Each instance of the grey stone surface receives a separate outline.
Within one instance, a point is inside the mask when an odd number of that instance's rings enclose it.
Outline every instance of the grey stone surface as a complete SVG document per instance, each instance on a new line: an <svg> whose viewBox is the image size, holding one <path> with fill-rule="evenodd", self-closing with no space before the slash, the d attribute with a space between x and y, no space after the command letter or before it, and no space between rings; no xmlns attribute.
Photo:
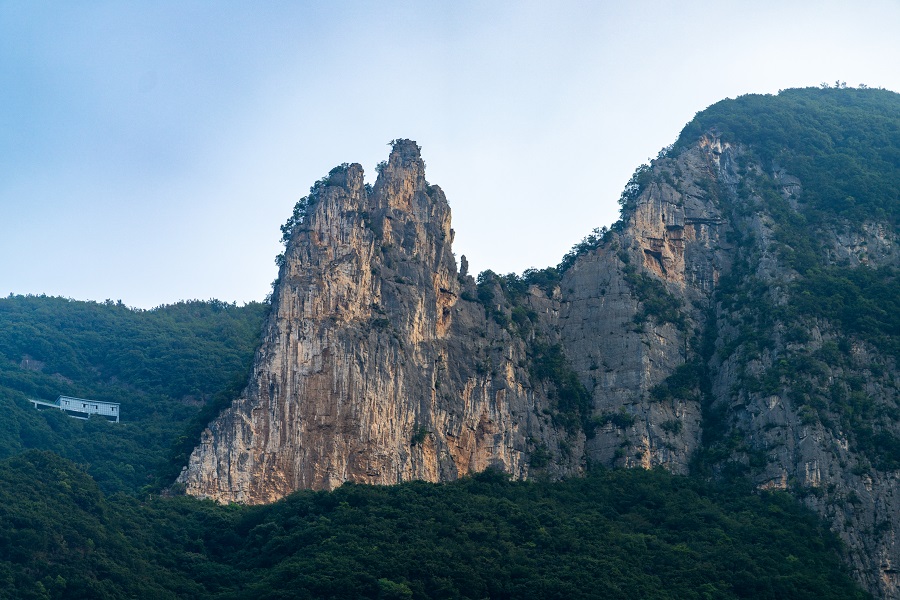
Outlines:
<svg viewBox="0 0 900 600"><path fill-rule="evenodd" d="M804 183L784 170L754 163L743 150L708 135L677 155L653 161L650 181L597 248L580 255L553 291L533 287L519 303L535 316L531 330L502 326L475 298L475 281L455 265L449 207L441 189L427 184L416 143L398 141L372 190L366 188L359 164L336 170L289 242L251 378L245 392L209 426L179 480L190 494L223 502L266 503L301 488L330 489L346 481L387 484L414 479L445 481L493 466L516 477L577 475L590 463L624 467L660 467L687 474L704 446L704 414L720 414L718 457L711 468L740 465L760 489L787 489L824 517L847 544L846 558L858 580L879 598L898 598L900 503L897 472L881 472L860 454L824 398L851 385L884 414L897 414L899 381L893 359L871 345L852 339L852 360L838 365L823 360L816 377L798 374L807 401L799 403L787 383L768 390L753 385L788 356L810 355L845 338L831 323L802 319L803 343L786 335L786 323L769 322L771 344L757 349L744 333L765 319L730 299L719 286L738 264L747 265L747 278L760 283L760 302L771 307L783 305L796 274L782 260L776 248L773 218L753 186L766 176L795 209ZM554 419L555 389L529 375L530 347L535 340L561 345L572 368L591 396L594 431L569 431ZM898 265L895 230L887 224L873 222L822 229L819 240L825 260L843 264ZM653 392L683 365L701 365L708 374L709 390L691 389L672 397ZM634 283L650 281L680 306L677 321L648 316L648 303ZM513 304L496 285L494 310L507 315ZM886 420L877 425L900 436L898 422ZM704 336L716 353L702 352Z"/></svg>

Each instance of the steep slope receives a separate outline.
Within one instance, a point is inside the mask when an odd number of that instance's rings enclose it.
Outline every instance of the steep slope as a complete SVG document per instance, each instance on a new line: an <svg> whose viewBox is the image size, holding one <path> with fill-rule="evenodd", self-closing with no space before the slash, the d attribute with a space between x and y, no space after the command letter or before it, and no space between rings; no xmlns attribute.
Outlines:
<svg viewBox="0 0 900 600"><path fill-rule="evenodd" d="M733 143L723 150L715 188L735 230L734 267L717 291L709 346L703 354L710 379L702 466L718 472L736 472L750 477L762 487L789 489L831 522L847 544L849 558L861 583L882 597L898 598L897 564L900 557L895 539L900 528L897 486L900 433L896 337L899 332L891 309L897 300L897 227L900 203L900 103L896 94L875 90L792 90L767 103L761 97L748 97L728 106L716 105L696 120ZM748 113L761 115L753 122L743 120Z"/></svg>
<svg viewBox="0 0 900 600"><path fill-rule="evenodd" d="M532 386L527 371L525 342L488 320L480 304L460 300L460 283L451 247L450 211L441 189L426 182L418 147L411 141L397 141L372 190L366 187L360 165L342 165L311 189L291 234L273 298L273 309L246 393L209 427L181 479L189 493L224 501L271 502L298 488L330 489L345 481L386 484L415 479L442 481L495 466L523 478L528 472L527 451L537 443L553 450L552 472L571 472L578 462L557 450L565 434L541 410L550 405L541 386Z"/></svg>
<svg viewBox="0 0 900 600"><path fill-rule="evenodd" d="M657 160L653 167L639 169L623 196L623 220L598 240L597 248L580 256L563 275L560 284L562 299L558 327L568 357L592 394L594 415L600 426L586 447L589 458L603 464L649 467L663 465L677 473L687 473L692 456L701 443L702 408L697 375L696 345L720 275L729 269L731 260L730 227L714 197L709 192L709 182L718 168L721 148L719 141L705 137L674 158Z"/></svg>
<svg viewBox="0 0 900 600"><path fill-rule="evenodd" d="M659 308L656 331L638 332L648 370L624 393L617 393L615 379L630 371L624 360L592 387L596 407L607 401L610 410L626 410L625 427L603 429L587 450L600 447L602 461L621 438L616 464L668 464L673 455L689 461L694 472L749 477L762 488L790 490L825 517L847 543L847 557L860 581L879 597L897 598L898 472L900 465L896 303L899 296L897 232L900 199L900 99L884 90L835 90L789 90L776 98L750 96L712 106L687 127L677 145L636 177L634 193L624 194L623 224L594 253L577 261L563 282L591 264L598 273L621 272L620 279L638 281L629 269L656 282L657 298L643 297L643 306L679 307L671 316ZM582 324L565 347L583 378L589 376L579 358L597 346ZM692 422L665 420L680 410L691 417L701 411L702 442L671 439L688 431ZM680 348L657 325L663 321L685 323L688 341ZM654 379L652 365L667 360L676 366L664 380ZM627 248L623 265L610 264L616 246ZM685 266L680 268L678 247L683 241ZM682 208L686 227L678 227Z"/></svg>
<svg viewBox="0 0 900 600"><path fill-rule="evenodd" d="M900 473L900 408L897 396L900 335L897 230L900 202L900 100L884 90L808 89L724 101L696 115L674 146L637 171L622 196L622 221L582 242L555 268L502 277L486 272L476 281L455 267L447 203L439 189L426 183L416 144L398 141L373 190L365 187L359 165L340 167L315 187L296 213L264 340L246 393L211 425L180 478L190 494L226 501L269 502L299 488L331 488L345 481L391 483L412 479L443 481L493 465L521 478L579 473L589 464L654 467L719 477L747 477L762 489L788 489L827 519L844 541L857 579L879 597L898 598L900 501L894 493Z"/></svg>
<svg viewBox="0 0 900 600"><path fill-rule="evenodd" d="M267 307L260 303L238 306L218 301L188 301L149 310L132 309L110 301L101 303L42 296L10 296L0 300L0 459L32 448L51 451L79 464L89 465L88 471L105 493L138 493L158 478L167 484L177 475L204 427L245 385ZM36 411L28 398L53 400L60 394L122 403L122 422L114 424L102 419L81 420L69 418L59 411ZM173 471L160 474L159 469L171 457L174 444L188 445ZM185 431L187 424L196 423L190 432Z"/></svg>

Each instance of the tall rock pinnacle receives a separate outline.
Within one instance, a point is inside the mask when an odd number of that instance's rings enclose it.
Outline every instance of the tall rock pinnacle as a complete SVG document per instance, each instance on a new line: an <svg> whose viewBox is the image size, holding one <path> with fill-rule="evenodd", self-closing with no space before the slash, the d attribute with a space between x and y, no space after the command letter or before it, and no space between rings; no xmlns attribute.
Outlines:
<svg viewBox="0 0 900 600"><path fill-rule="evenodd" d="M413 479L446 480L493 465L522 477L528 473L527 454L538 440L548 440L554 448L560 433L535 415L546 392L532 389L527 372L525 343L488 320L481 305L459 301L460 282L451 248L450 210L441 189L426 182L418 146L412 141L397 141L373 188L365 187L362 168L356 164L339 167L311 191L305 217L293 228L272 300L272 309L247 389L206 431L179 479L190 494L226 502L269 503L299 488L330 489L346 481L387 484Z"/></svg>

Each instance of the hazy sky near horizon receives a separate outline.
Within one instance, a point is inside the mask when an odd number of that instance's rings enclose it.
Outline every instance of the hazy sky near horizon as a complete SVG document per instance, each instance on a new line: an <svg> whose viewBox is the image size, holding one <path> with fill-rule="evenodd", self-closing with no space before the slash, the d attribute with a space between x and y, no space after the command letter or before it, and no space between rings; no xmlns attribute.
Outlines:
<svg viewBox="0 0 900 600"><path fill-rule="evenodd" d="M184 299L263 300L277 273L273 258L281 251L279 227L314 181L342 162L360 162L373 182L375 164L387 157L391 138L411 138L421 145L429 182L442 186L453 210L456 255L466 254L473 272L489 268L501 273L553 265L590 230L616 220L619 194L635 168L672 141L696 112L723 98L840 81L900 91L900 4L897 0L843 1L713 1L543 2L441 1L403 2L45 2L0 0L0 294L44 294L91 300L120 299L129 306L147 308Z"/></svg>

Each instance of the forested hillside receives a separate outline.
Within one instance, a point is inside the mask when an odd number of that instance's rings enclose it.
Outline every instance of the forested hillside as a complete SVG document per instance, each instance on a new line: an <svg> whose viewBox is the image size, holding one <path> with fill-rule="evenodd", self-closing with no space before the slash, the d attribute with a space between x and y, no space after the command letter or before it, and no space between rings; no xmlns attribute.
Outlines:
<svg viewBox="0 0 900 600"><path fill-rule="evenodd" d="M451 484L410 483L386 487L346 485L333 492L298 492L281 502L263 507L222 506L185 497L136 499L126 495L104 497L93 480L69 462L50 453L31 451L0 463L0 598L146 598L249 599L304 598L596 598L644 600L757 598L819 600L865 598L839 564L836 540L811 513L785 493L759 494L742 485L715 486L660 471L604 471L562 482L509 482L505 475L491 471Z"/></svg>
<svg viewBox="0 0 900 600"><path fill-rule="evenodd" d="M900 162L900 95L887 90L822 87L782 90L777 96L752 94L721 101L702 111L684 128L674 146L673 151L682 150L708 132L713 132L724 142L746 145L760 163L772 171L784 170L803 184L801 213L814 225L843 219L856 224L874 220L888 222L896 226L900 217L900 189L897 182Z"/></svg>
<svg viewBox="0 0 900 600"><path fill-rule="evenodd" d="M30 448L48 450L84 466L105 492L135 493L163 476L171 482L180 467L178 454L189 451L206 422L244 387L266 307L258 302L241 307L217 301L189 301L145 311L110 302L99 303L40 296L13 296L0 300L0 457L7 457ZM121 403L121 422L117 424L100 419L75 420L55 410L36 411L27 399L53 400L60 394Z"/></svg>

